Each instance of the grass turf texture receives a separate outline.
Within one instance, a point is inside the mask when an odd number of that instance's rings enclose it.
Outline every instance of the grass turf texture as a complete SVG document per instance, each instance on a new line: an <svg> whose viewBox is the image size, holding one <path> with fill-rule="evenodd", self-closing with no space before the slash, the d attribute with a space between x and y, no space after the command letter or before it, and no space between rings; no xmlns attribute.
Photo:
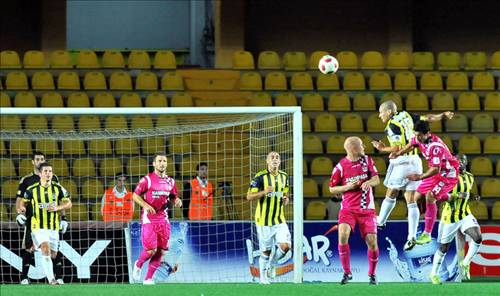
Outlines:
<svg viewBox="0 0 500 296"><path fill-rule="evenodd" d="M496 295L500 289L500 283L471 282L467 283L446 283L442 285L433 285L429 283L383 283L377 286L370 286L366 283L351 283L342 287L336 283L305 283L300 285L284 283L278 283L266 286L255 284L162 284L151 286L120 284L68 284L56 287L40 284L35 284L27 286L15 285L0 285L0 296L18 295L48 295L52 296L61 295L68 296L93 295L120 296L171 295L180 296L184 295L195 296L214 296L218 295L231 296L263 296L268 295L277 296L284 295L291 296L298 295L302 296L331 295L340 295L344 296L353 295L357 296L392 295L472 295L476 296L485 295Z"/></svg>

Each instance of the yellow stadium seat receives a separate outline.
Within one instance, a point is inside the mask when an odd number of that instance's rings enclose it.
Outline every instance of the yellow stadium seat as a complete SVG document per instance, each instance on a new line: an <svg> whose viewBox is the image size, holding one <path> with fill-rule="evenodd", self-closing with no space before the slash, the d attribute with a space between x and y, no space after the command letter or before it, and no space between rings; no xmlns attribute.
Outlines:
<svg viewBox="0 0 500 296"><path fill-rule="evenodd" d="M117 174L121 172L123 172L123 166L121 160L118 158L107 158L102 160L101 160L99 164L99 168L100 176L109 176L109 177L113 176L113 177Z"/></svg>
<svg viewBox="0 0 500 296"><path fill-rule="evenodd" d="M367 132L370 132L383 133L385 129L386 124L384 124L380 118L378 113L374 113L370 115L369 116L367 120Z"/></svg>
<svg viewBox="0 0 500 296"><path fill-rule="evenodd" d="M120 129L125 130L128 128L127 121L126 117L122 115L108 115L106 118L105 125L105 129Z"/></svg>
<svg viewBox="0 0 500 296"><path fill-rule="evenodd" d="M148 94L145 101L145 107L168 107L168 103L167 98L164 93L158 92L154 92Z"/></svg>
<svg viewBox="0 0 500 296"><path fill-rule="evenodd" d="M95 95L93 99L93 107L103 108L106 107L116 107L116 101L114 97L111 93L107 92L100 92L96 94Z"/></svg>
<svg viewBox="0 0 500 296"><path fill-rule="evenodd" d="M353 100L353 110L356 111L376 111L377 109L374 95L372 93L368 92L362 92L364 93L360 93L356 94Z"/></svg>
<svg viewBox="0 0 500 296"><path fill-rule="evenodd" d="M9 50L5 50L0 52L0 68L4 69L5 68L21 68L21 64L19 56L17 52Z"/></svg>
<svg viewBox="0 0 500 296"><path fill-rule="evenodd" d="M388 90L392 89L392 84L391 79L388 73L386 72L379 72L381 71L372 73L369 80L370 90Z"/></svg>
<svg viewBox="0 0 500 296"><path fill-rule="evenodd" d="M11 220L9 213L7 208L8 208L7 204L1 203L0 204L0 221L4 221L7 222ZM14 213L14 211L11 212Z"/></svg>
<svg viewBox="0 0 500 296"><path fill-rule="evenodd" d="M74 92L69 95L67 101L67 107L72 108L78 107L83 108L89 108L90 106L90 100L87 94L83 92Z"/></svg>
<svg viewBox="0 0 500 296"><path fill-rule="evenodd" d="M370 155L375 153L375 151L373 145L371 144L373 140L374 139L370 136L365 135L361 135L359 136L362 141L364 145L365 153Z"/></svg>
<svg viewBox="0 0 500 296"><path fill-rule="evenodd" d="M23 91L19 92L18 92L14 98L14 107L37 107L37 103L36 98L32 92L28 92Z"/></svg>
<svg viewBox="0 0 500 296"><path fill-rule="evenodd" d="M141 108L142 106L142 100L140 96L136 93L125 93L120 97L119 102L119 107L136 107Z"/></svg>
<svg viewBox="0 0 500 296"><path fill-rule="evenodd" d="M80 82L78 74L75 72L63 72L59 74L57 83L58 89L63 90L79 90L80 88Z"/></svg>
<svg viewBox="0 0 500 296"><path fill-rule="evenodd" d="M480 140L477 136L469 134L460 137L458 147L458 151L459 153L468 154L481 154L481 145Z"/></svg>
<svg viewBox="0 0 500 296"><path fill-rule="evenodd" d="M342 117L341 122L341 131L344 132L362 132L364 131L363 126L363 121L360 115L356 113L352 113L350 114L346 114Z"/></svg>
<svg viewBox="0 0 500 296"><path fill-rule="evenodd" d="M361 69L368 70L379 70L384 69L385 65L384 62L384 58L380 52L376 51L368 51L363 53L361 57Z"/></svg>
<svg viewBox="0 0 500 296"><path fill-rule="evenodd" d="M28 115L25 120L25 130L32 130L30 131L36 130L47 131L48 129L48 123L47 118L43 115Z"/></svg>
<svg viewBox="0 0 500 296"><path fill-rule="evenodd" d="M123 55L120 51L114 50L106 50L103 55L102 58L102 67L105 68L124 68L125 66L125 61Z"/></svg>
<svg viewBox="0 0 500 296"><path fill-rule="evenodd" d="M330 94L328 101L328 111L350 111L351 109L351 103L349 97L346 93L340 92L337 92Z"/></svg>
<svg viewBox="0 0 500 296"><path fill-rule="evenodd" d="M372 157L373 160L376 168L379 174L381 175L385 175L387 171L387 167L385 159L382 157Z"/></svg>
<svg viewBox="0 0 500 296"><path fill-rule="evenodd" d="M415 75L411 72L407 71L403 71L397 73L394 80L394 89L397 90L416 90L416 86L417 84Z"/></svg>
<svg viewBox="0 0 500 296"><path fill-rule="evenodd" d="M186 154L191 152L192 148L190 137L189 135L176 135L168 138L168 145L170 153L182 154Z"/></svg>
<svg viewBox="0 0 500 296"><path fill-rule="evenodd" d="M171 106L174 107L190 107L194 106L194 103L192 97L187 93L174 93L171 99Z"/></svg>
<svg viewBox="0 0 500 296"><path fill-rule="evenodd" d="M22 128L21 123L21 119L16 115L4 115L0 117L0 128L6 130L21 130Z"/></svg>
<svg viewBox="0 0 500 296"><path fill-rule="evenodd" d="M330 158L322 156L313 159L311 163L311 175L315 176L320 175L330 175L333 169L333 164Z"/></svg>
<svg viewBox="0 0 500 296"><path fill-rule="evenodd" d="M324 220L326 217L326 206L324 202L322 201L312 201L308 203L306 211L306 219L309 220Z"/></svg>
<svg viewBox="0 0 500 296"><path fill-rule="evenodd" d="M108 139L94 139L89 141L88 148L90 154L95 155L109 155L113 154L113 150L111 145L111 141Z"/></svg>
<svg viewBox="0 0 500 296"><path fill-rule="evenodd" d="M473 216L478 220L487 220L489 219L488 215L488 211L487 206L484 202L480 201L473 201L469 203L470 209L472 213Z"/></svg>
<svg viewBox="0 0 500 296"><path fill-rule="evenodd" d="M99 68L100 66L96 55L94 51L90 50L83 50L78 53L77 58L77 62L76 64L77 68Z"/></svg>
<svg viewBox="0 0 500 296"><path fill-rule="evenodd" d="M94 178L90 178L82 182L81 189L82 194L81 195L82 199L84 199L96 202L100 202L104 193L104 186L101 180Z"/></svg>
<svg viewBox="0 0 500 296"><path fill-rule="evenodd" d="M143 155L144 154L154 154L159 151L165 151L165 139L162 135L157 137L148 137L143 139L141 145Z"/></svg>
<svg viewBox="0 0 500 296"><path fill-rule="evenodd" d="M494 120L492 116L488 113L481 112L474 115L474 116L471 123L471 131L474 132L494 132Z"/></svg>
<svg viewBox="0 0 500 296"><path fill-rule="evenodd" d="M455 110L455 105L454 101L453 96L451 93L447 92L437 92L432 98L432 103L431 101L432 109L433 110L440 111L444 111Z"/></svg>
<svg viewBox="0 0 500 296"><path fill-rule="evenodd" d="M383 94L380 100L380 104L386 101L392 100L395 104L396 103L398 110L402 110L403 105L402 101L403 101L400 94L396 92L387 92Z"/></svg>
<svg viewBox="0 0 500 296"><path fill-rule="evenodd" d="M346 138L347 137L343 136L336 135L334 136L330 136L327 142L327 150L326 148L328 154L344 154L345 152L343 145Z"/></svg>
<svg viewBox="0 0 500 296"><path fill-rule="evenodd" d="M318 185L314 179L308 178L304 178L303 181L303 194L305 198L314 198L319 197Z"/></svg>
<svg viewBox="0 0 500 296"><path fill-rule="evenodd" d="M110 77L109 81L109 85L111 90L132 90L132 81L130 76L127 72L121 71L117 71L119 72L113 72Z"/></svg>
<svg viewBox="0 0 500 296"><path fill-rule="evenodd" d="M154 63L153 67L156 69L176 69L177 65L176 59L174 54L172 51L168 50L160 50L156 52L154 59Z"/></svg>
<svg viewBox="0 0 500 296"><path fill-rule="evenodd" d="M114 150L116 154L121 155L138 155L140 154L138 141L136 138L127 138L125 139L117 139L115 142L115 148Z"/></svg>
<svg viewBox="0 0 500 296"><path fill-rule="evenodd" d="M46 68L47 66L45 59L45 56L43 52L34 50L30 50L30 51L25 52L23 59L23 64L24 68L28 69L37 68Z"/></svg>
<svg viewBox="0 0 500 296"><path fill-rule="evenodd" d="M364 90L366 86L365 85L365 80L363 75L359 72L349 72L344 76L343 85L343 89L346 90Z"/></svg>
<svg viewBox="0 0 500 296"><path fill-rule="evenodd" d="M342 51L337 54L336 59L338 60L340 69L345 69L349 70L358 69L358 58L356 54L354 52L350 51Z"/></svg>
<svg viewBox="0 0 500 296"><path fill-rule="evenodd" d="M433 133L440 132L442 132L442 121L433 121L435 122L430 122L430 128Z"/></svg>
<svg viewBox="0 0 500 296"><path fill-rule="evenodd" d="M85 146L83 141L81 140L63 140L61 146L62 154L65 155L69 155L73 156L74 155L81 155L86 154Z"/></svg>
<svg viewBox="0 0 500 296"><path fill-rule="evenodd" d="M408 53L404 51L393 51L395 52L390 52L387 59L387 69L392 70L405 70L409 69L410 65L410 59Z"/></svg>
<svg viewBox="0 0 500 296"><path fill-rule="evenodd" d="M405 220L407 216L407 207L406 202L402 201L397 201L395 206L389 217L390 220Z"/></svg>
<svg viewBox="0 0 500 296"><path fill-rule="evenodd" d="M21 159L18 166L19 176L25 176L29 174L33 173L33 166L32 162L31 155L26 157L28 158L26 159Z"/></svg>
<svg viewBox="0 0 500 296"><path fill-rule="evenodd" d="M309 175L308 166L307 162L305 158L303 158L303 176L305 176Z"/></svg>
<svg viewBox="0 0 500 296"><path fill-rule="evenodd" d="M481 187L481 197L491 197L496 198L500 197L500 179L496 178L487 178L482 182Z"/></svg>
<svg viewBox="0 0 500 296"><path fill-rule="evenodd" d="M11 155L31 155L32 153L32 145L30 140L24 139L10 140L10 148L9 150ZM22 175L21 172L20 175Z"/></svg>
<svg viewBox="0 0 500 296"><path fill-rule="evenodd" d="M302 71L306 70L306 66L307 62L305 53L303 52L298 52L292 51L294 52L285 52L283 56L283 63L285 71Z"/></svg>
<svg viewBox="0 0 500 296"><path fill-rule="evenodd" d="M152 129L154 128L153 121L152 117L149 115L135 115L132 117L131 124L131 128L132 130L141 129Z"/></svg>
<svg viewBox="0 0 500 296"><path fill-rule="evenodd" d="M268 90L286 90L287 88L287 83L285 75L281 72L270 72L266 75L265 80L265 89Z"/></svg>
<svg viewBox="0 0 500 296"><path fill-rule="evenodd" d="M60 93L54 92L47 92L42 95L41 100L41 107L61 108L65 107L64 106L63 99Z"/></svg>
<svg viewBox="0 0 500 296"><path fill-rule="evenodd" d="M484 101L484 110L487 111L500 111L500 92L491 92L487 94Z"/></svg>
<svg viewBox="0 0 500 296"><path fill-rule="evenodd" d="M14 71L7 73L5 85L7 90L27 90L28 88L28 80L26 74L23 72L15 71Z"/></svg>
<svg viewBox="0 0 500 296"><path fill-rule="evenodd" d="M466 116L462 114L455 114L453 118L449 120L446 121L446 131L449 132L468 132L469 127L468 124L468 120Z"/></svg>
<svg viewBox="0 0 500 296"><path fill-rule="evenodd" d="M84 77L84 81L83 82L85 90L103 90L107 89L106 80L104 74L101 72L87 72Z"/></svg>
<svg viewBox="0 0 500 296"><path fill-rule="evenodd" d="M53 78L51 73L46 71L41 71L43 72L35 72L32 77L31 83L32 89L37 90L51 90L55 89L55 86Z"/></svg>
<svg viewBox="0 0 500 296"><path fill-rule="evenodd" d="M10 96L5 92L0 92L0 107L12 107L11 100L10 101Z"/></svg>
<svg viewBox="0 0 500 296"><path fill-rule="evenodd" d="M16 196L17 189L19 184L19 180L4 180L6 181L3 181L1 188L2 187L1 191L2 195L2 201L5 202L10 199L11 200L15 200Z"/></svg>
<svg viewBox="0 0 500 296"><path fill-rule="evenodd" d="M15 177L17 176L14 163L12 159L2 158L0 160L0 177Z"/></svg>
<svg viewBox="0 0 500 296"><path fill-rule="evenodd" d="M478 70L483 71L486 69L487 63L487 57L485 52L477 51L473 52L467 52L464 54L464 58L465 70Z"/></svg>
<svg viewBox="0 0 500 296"><path fill-rule="evenodd" d="M323 74L319 73L316 79L316 86L317 90L321 91L330 90L339 90L340 88L338 77L336 74Z"/></svg>
<svg viewBox="0 0 500 296"><path fill-rule="evenodd" d="M167 72L162 76L161 81L161 89L164 90L180 90L180 91L184 90L184 84L182 76L176 72Z"/></svg>
<svg viewBox="0 0 500 296"><path fill-rule="evenodd" d="M337 120L334 114L328 113L322 113L318 115L317 115L315 119L315 123L314 128L315 132L337 132L338 129L337 124Z"/></svg>
<svg viewBox="0 0 500 296"><path fill-rule="evenodd" d="M249 100L249 105L252 106L272 106L272 99L270 95L268 93L264 92L253 92Z"/></svg>
<svg viewBox="0 0 500 296"><path fill-rule="evenodd" d="M281 93L276 96L275 101L275 106L298 106L297 99L294 93L290 92L284 92L286 93Z"/></svg>
<svg viewBox="0 0 500 296"><path fill-rule="evenodd" d="M463 72L453 72L448 74L447 83L447 90L468 90L469 88L469 83L467 75Z"/></svg>
<svg viewBox="0 0 500 296"><path fill-rule="evenodd" d="M500 220L500 201L495 201L492 207L492 219L495 220Z"/></svg>
<svg viewBox="0 0 500 296"><path fill-rule="evenodd" d="M313 83L312 78L309 73L305 72L298 72L293 74L291 78L291 89L294 90L313 90Z"/></svg>
<svg viewBox="0 0 500 296"><path fill-rule="evenodd" d="M264 51L259 54L258 61L258 68L262 70L280 69L281 67L281 63L279 55L276 52L272 51Z"/></svg>
<svg viewBox="0 0 500 296"><path fill-rule="evenodd" d="M59 69L63 69L72 68L73 66L73 62L71 56L69 52L64 50L56 50L51 53L50 60L50 64L51 68Z"/></svg>
<svg viewBox="0 0 500 296"><path fill-rule="evenodd" d="M323 56L328 55L329 55L329 53L325 51L315 51L310 55L309 59L308 68L310 70L318 70L319 61Z"/></svg>
<svg viewBox="0 0 500 296"><path fill-rule="evenodd" d="M387 190L387 189L383 183L384 183L384 178L380 177L380 184L374 188L374 195L376 198L385 197ZM424 171L425 173L425 170Z"/></svg>
<svg viewBox="0 0 500 296"><path fill-rule="evenodd" d="M141 50L132 50L128 58L128 68L133 69L148 69L151 67L151 63L150 58L148 52Z"/></svg>
<svg viewBox="0 0 500 296"><path fill-rule="evenodd" d="M421 92L412 92L408 94L406 101L406 110L411 111L428 111L429 109L429 104L428 99L426 94Z"/></svg>
<svg viewBox="0 0 500 296"><path fill-rule="evenodd" d="M470 164L470 170L473 175L478 176L492 176L493 174L493 165L491 160L487 157L484 157L481 156L473 158Z"/></svg>
<svg viewBox="0 0 500 296"><path fill-rule="evenodd" d="M474 92L463 92L459 94L457 102L457 109L460 111L479 111L481 107L480 106L480 100L478 95ZM485 101L485 106L486 104L486 99Z"/></svg>
<svg viewBox="0 0 500 296"><path fill-rule="evenodd" d="M440 137L444 143L445 143L448 148L449 148L450 152L454 153L454 146L452 140L449 136L444 135L440 135Z"/></svg>
<svg viewBox="0 0 500 296"><path fill-rule="evenodd" d="M486 137L483 144L484 144L484 153L487 154L500 154L500 136L496 135L490 135Z"/></svg>
<svg viewBox="0 0 500 296"><path fill-rule="evenodd" d="M443 88L443 82L441 76L438 72L424 72L421 77L420 80L420 89L425 90L442 90Z"/></svg>
<svg viewBox="0 0 500 296"><path fill-rule="evenodd" d="M500 176L500 161L497 161L496 166L496 176Z"/></svg>
<svg viewBox="0 0 500 296"><path fill-rule="evenodd" d="M51 125L53 130L62 131L68 131L75 130L74 125L73 117L70 115L56 115L52 118Z"/></svg>
<svg viewBox="0 0 500 296"><path fill-rule="evenodd" d="M461 66L461 58L459 53L457 52L440 52L438 55L438 69L441 70L459 70Z"/></svg>
<svg viewBox="0 0 500 296"><path fill-rule="evenodd" d="M57 142L55 140L51 139L43 139L35 141L35 147L36 151L42 151L47 155L57 155L60 153Z"/></svg>
<svg viewBox="0 0 500 296"><path fill-rule="evenodd" d="M304 135L303 140L303 153L306 154L322 154L323 152L323 145L321 140L318 136L314 135Z"/></svg>
<svg viewBox="0 0 500 296"><path fill-rule="evenodd" d="M232 60L232 67L233 69L244 70L251 70L255 68L255 65L253 57L251 53L247 51L236 51L233 53Z"/></svg>
<svg viewBox="0 0 500 296"><path fill-rule="evenodd" d="M263 90L262 89L262 78L258 72L253 71L251 72L245 72L241 74L240 81L240 90L259 91Z"/></svg>
<svg viewBox="0 0 500 296"><path fill-rule="evenodd" d="M151 72L142 72L137 75L135 83L135 89L138 90L157 90L158 88L158 80L156 74L155 74Z"/></svg>
<svg viewBox="0 0 500 296"><path fill-rule="evenodd" d="M89 177L96 176L96 172L95 163L93 159L89 158L77 158L73 160L72 161L72 168L73 176L78 177Z"/></svg>
<svg viewBox="0 0 500 296"><path fill-rule="evenodd" d="M494 78L492 74L489 72L478 72L474 74L472 82L472 89L475 90L494 90L495 86Z"/></svg>
<svg viewBox="0 0 500 296"><path fill-rule="evenodd" d="M60 158L54 158L50 160L50 163L53 167L53 173L59 177L67 177L70 175L69 171L69 167L67 162L66 159Z"/></svg>
<svg viewBox="0 0 500 296"><path fill-rule="evenodd" d="M490 62L490 68L496 70L500 69L500 51L496 51L491 55Z"/></svg>
<svg viewBox="0 0 500 296"><path fill-rule="evenodd" d="M422 71L426 71L433 70L434 68L434 56L432 52L414 52L412 56L412 68L413 70Z"/></svg>
<svg viewBox="0 0 500 296"><path fill-rule="evenodd" d="M323 98L319 93L315 93L313 92L311 93L307 93L302 96L301 101L302 111L323 111L324 109L324 103Z"/></svg>

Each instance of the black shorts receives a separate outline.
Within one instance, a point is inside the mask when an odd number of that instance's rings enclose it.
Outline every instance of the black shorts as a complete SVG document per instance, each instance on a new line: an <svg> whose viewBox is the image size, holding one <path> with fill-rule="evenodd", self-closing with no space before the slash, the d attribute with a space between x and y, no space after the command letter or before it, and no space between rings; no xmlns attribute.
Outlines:
<svg viewBox="0 0 500 296"><path fill-rule="evenodd" d="M31 233L31 223L27 223L25 226L24 233L22 241L22 246L21 244L22 249L30 249L33 245L33 243Z"/></svg>

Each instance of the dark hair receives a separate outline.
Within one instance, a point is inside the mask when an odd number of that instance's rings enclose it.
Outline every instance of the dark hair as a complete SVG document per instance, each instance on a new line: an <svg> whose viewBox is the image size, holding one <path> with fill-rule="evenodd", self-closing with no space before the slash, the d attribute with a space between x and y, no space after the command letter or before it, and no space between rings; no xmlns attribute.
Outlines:
<svg viewBox="0 0 500 296"><path fill-rule="evenodd" d="M207 162L200 162L198 165L197 163L196 170L200 170L198 169L202 166L204 166L208 167L208 166Z"/></svg>
<svg viewBox="0 0 500 296"><path fill-rule="evenodd" d="M156 152L153 157L153 162L157 160L155 159L160 156L167 157L167 154L164 152Z"/></svg>
<svg viewBox="0 0 500 296"><path fill-rule="evenodd" d="M124 177L128 179L127 175L125 173L121 172L120 172L115 175L115 179L117 179L121 177Z"/></svg>
<svg viewBox="0 0 500 296"><path fill-rule="evenodd" d="M52 165L47 162L45 162L39 165L39 169L40 173L42 171L44 167L51 167L52 169Z"/></svg>
<svg viewBox="0 0 500 296"><path fill-rule="evenodd" d="M415 123L414 130L417 132L421 132L419 133L427 134L430 130L430 126L428 122L429 121L424 121L420 120L422 121L418 121Z"/></svg>
<svg viewBox="0 0 500 296"><path fill-rule="evenodd" d="M35 157L40 155L44 157L44 159L46 158L45 154L43 152L39 151L34 151L32 155L32 160L35 160Z"/></svg>

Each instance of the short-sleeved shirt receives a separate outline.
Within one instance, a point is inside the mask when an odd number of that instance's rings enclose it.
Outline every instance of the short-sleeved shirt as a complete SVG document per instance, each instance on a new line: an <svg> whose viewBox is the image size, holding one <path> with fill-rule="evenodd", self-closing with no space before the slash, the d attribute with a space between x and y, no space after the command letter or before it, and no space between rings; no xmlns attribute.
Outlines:
<svg viewBox="0 0 500 296"><path fill-rule="evenodd" d="M334 168L330 180L329 186L333 187L359 181L364 182L379 174L371 157L367 156L361 156L357 161L352 161L345 157L339 161L339 163ZM371 186L366 190L362 190L361 188L344 192L341 207L342 209L357 210L375 209L373 190Z"/></svg>
<svg viewBox="0 0 500 296"><path fill-rule="evenodd" d="M40 176L34 172L33 172L21 178L21 179L19 183L18 188L16 195L17 198L23 198L27 188L35 184L40 182ZM31 204L27 204L26 207L26 212L25 214L27 218L31 217L32 213ZM59 183L59 178L55 175L53 175L52 180L53 183ZM29 223L30 219L27 220L28 223L27 225L29 228Z"/></svg>
<svg viewBox="0 0 500 296"><path fill-rule="evenodd" d="M147 175L140 180L134 191L134 193L140 196L143 196L144 200L155 209L156 213L154 214L147 213L144 209L141 209L141 220L143 224L150 223L157 223L165 221L167 213L165 212L170 196L178 197L175 179L166 175L164 177L160 177L154 172Z"/></svg>
<svg viewBox="0 0 500 296"><path fill-rule="evenodd" d="M454 189L449 194L456 197L453 201L446 201L444 204L441 217L441 222L448 224L458 222L463 219L468 215L472 213L469 206L469 198L472 188L474 181L474 177L471 173L464 171L459 176L459 180L457 184ZM458 196L463 194L465 195L464 199Z"/></svg>
<svg viewBox="0 0 500 296"><path fill-rule="evenodd" d="M405 111L401 111L394 114L388 121L385 129L385 133L391 147L398 146L402 147L407 145L411 140L414 136L414 124L418 121L427 120L427 117L422 115L413 114ZM416 149L415 149L405 154L406 155L417 155L418 153Z"/></svg>
<svg viewBox="0 0 500 296"><path fill-rule="evenodd" d="M416 137L412 138L411 145L419 148L421 152L424 157L428 162L428 167L439 167L441 176L454 179L458 178L459 165L459 161L451 153L446 145L437 135L431 134L431 137L428 143L422 143L418 141Z"/></svg>
<svg viewBox="0 0 500 296"><path fill-rule="evenodd" d="M63 202L70 199L70 194L60 184L52 182L49 186L43 186L39 183L36 183L28 187L25 192L23 197L24 201L30 204L32 209L32 213L30 221L31 223L31 230L35 231L39 229L58 230L60 229L59 220L59 212L48 212L48 208L50 204L59 205Z"/></svg>

